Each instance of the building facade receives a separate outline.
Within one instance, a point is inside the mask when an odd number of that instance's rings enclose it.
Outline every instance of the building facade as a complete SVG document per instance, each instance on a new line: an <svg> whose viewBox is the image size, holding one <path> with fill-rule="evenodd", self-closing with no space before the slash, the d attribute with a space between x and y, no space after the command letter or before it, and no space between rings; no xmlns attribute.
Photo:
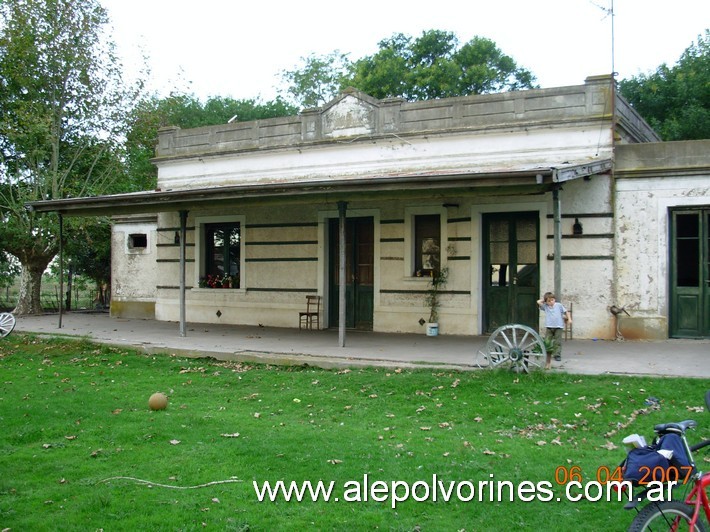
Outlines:
<svg viewBox="0 0 710 532"><path fill-rule="evenodd" d="M508 322L540 327L540 314L535 303L546 290L558 291L558 299L574 309L574 337L608 339L622 333L627 338L708 337L708 290L708 143L664 143L615 91L611 76L589 77L583 85L426 101L378 100L350 89L325 106L290 117L188 129L169 128L161 131L154 161L158 169L158 190L143 193L52 202L52 209L68 214L121 213L114 226L112 315L178 321L296 327L307 295L322 295L324 327L336 327L344 317L346 327L383 332L423 333L430 312L425 303L432 275L443 270L449 274L440 294L439 333L481 336ZM344 308L339 299L341 285L346 290ZM609 309L626 308L617 318ZM136 253L135 240L146 248Z"/></svg>

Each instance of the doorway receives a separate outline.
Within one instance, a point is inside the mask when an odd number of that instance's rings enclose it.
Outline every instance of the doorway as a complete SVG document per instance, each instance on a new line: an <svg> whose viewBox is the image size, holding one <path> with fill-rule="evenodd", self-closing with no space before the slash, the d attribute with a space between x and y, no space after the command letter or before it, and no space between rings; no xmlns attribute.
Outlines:
<svg viewBox="0 0 710 532"><path fill-rule="evenodd" d="M679 209L671 211L670 284L670 301L669 336L679 338L710 338L710 207L695 209Z"/></svg>
<svg viewBox="0 0 710 532"><path fill-rule="evenodd" d="M374 275L374 220L371 216L346 219L346 266L346 328L371 331L373 327ZM339 219L329 219L329 232L328 277L329 281L328 314L330 327L339 327Z"/></svg>
<svg viewBox="0 0 710 532"><path fill-rule="evenodd" d="M483 278L482 282L484 297L483 320L484 331L490 333L502 325L516 323L538 329L539 313L536 302L539 297L539 216L537 212L519 212L517 213L496 213L483 215Z"/></svg>

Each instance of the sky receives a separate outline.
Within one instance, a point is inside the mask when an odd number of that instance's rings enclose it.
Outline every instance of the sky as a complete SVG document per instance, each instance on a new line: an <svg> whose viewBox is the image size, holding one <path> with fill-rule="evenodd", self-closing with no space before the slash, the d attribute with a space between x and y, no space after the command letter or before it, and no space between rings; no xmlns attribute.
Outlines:
<svg viewBox="0 0 710 532"><path fill-rule="evenodd" d="M673 65L685 49L710 27L710 1L706 0L502 0L458 0L426 1L359 0L355 2L308 0L98 0L107 9L112 26L111 33L128 72L136 72L142 55L148 55L149 87L163 97L173 90L192 93L204 100L213 96L270 101L285 87L279 73L300 67L301 59L312 54L323 55L339 50L355 60L378 51L377 42L398 32L415 37L430 29L452 31L462 44L477 36L488 37L521 66L533 72L541 88L582 84L587 76L612 73L612 64L618 80L653 71L662 63ZM613 27L609 11L613 1Z"/></svg>

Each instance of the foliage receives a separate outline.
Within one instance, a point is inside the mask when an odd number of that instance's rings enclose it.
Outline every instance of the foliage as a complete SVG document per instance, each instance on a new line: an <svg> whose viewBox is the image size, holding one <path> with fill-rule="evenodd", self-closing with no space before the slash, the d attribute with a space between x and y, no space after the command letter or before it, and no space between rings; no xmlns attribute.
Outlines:
<svg viewBox="0 0 710 532"><path fill-rule="evenodd" d="M73 237L67 240L65 249L72 275L82 275L94 281L97 286L111 282L111 228L109 220L101 218L86 219L81 217L76 219L70 219L71 223L66 231Z"/></svg>
<svg viewBox="0 0 710 532"><path fill-rule="evenodd" d="M430 29L417 38L398 33L378 43L379 49L375 54L360 59L351 63L345 54L336 52L320 57L313 55L305 59L302 68L282 73L285 80L291 83L288 91L302 106L311 107L325 103L346 87L351 86L379 99L394 97L401 97L411 101L534 88L535 77L530 71L518 66L512 58L506 55L490 39L476 36L461 47L454 33Z"/></svg>
<svg viewBox="0 0 710 532"><path fill-rule="evenodd" d="M132 111L129 118L130 126L126 143L128 155L128 173L131 177L133 190L147 190L155 188L157 171L151 160L154 155L158 132L161 127L176 126L182 128L192 128L226 123L231 120L246 121L294 115L298 110L280 98L267 102L254 99L237 100L224 97L212 97L203 103L195 95L175 93L163 98L152 95L141 100Z"/></svg>
<svg viewBox="0 0 710 532"><path fill-rule="evenodd" d="M0 288L5 288L12 285L20 272L19 264L15 258L4 251L1 250L3 246L0 246Z"/></svg>
<svg viewBox="0 0 710 532"><path fill-rule="evenodd" d="M0 446L0 524L14 530L45 530L52 527L70 530L282 530L286 529L491 530L617 530L629 524L633 516L618 502L567 501L561 482L577 474L586 482L616 467L625 455L620 441L631 432L651 436L653 424L693 417L700 425L690 436L693 443L710 436L709 415L700 409L707 382L700 379L570 375L539 372L525 377L505 371L465 372L434 370L347 369L331 370L263 366L175 356L141 354L130 350L62 339L52 340L14 333L0 342L0 417L3 421ZM253 481L333 481L338 496L347 480L396 481L431 483L434 473L443 483L467 481L478 487L480 481L549 482L558 501L489 500L487 491L469 502L436 500L400 502L394 510L390 500L359 502L257 502ZM150 412L146 402L156 390L170 396L167 411ZM171 489L163 486L190 487L224 480L239 481L190 489ZM644 403L652 396L661 401L659 410ZM151 482L147 484L113 477L132 477Z"/></svg>
<svg viewBox="0 0 710 532"><path fill-rule="evenodd" d="M106 12L96 0L5 0L0 5L0 104L4 118L0 123L0 237L4 250L18 258L22 265L20 298L15 312L21 314L41 312L40 287L42 273L56 254L58 247L57 217L40 216L23 208L27 201L92 195L116 190L115 182L123 173L120 145L127 108L135 93L124 88L121 79L121 66L115 54L113 43L106 39L103 30L108 21Z"/></svg>
<svg viewBox="0 0 710 532"><path fill-rule="evenodd" d="M700 139L710 139L710 30L705 30L704 35L698 36L697 42L690 45L683 53L675 65L669 68L665 63L659 66L654 73L640 75L620 82L619 87L620 92L665 141Z"/></svg>
<svg viewBox="0 0 710 532"><path fill-rule="evenodd" d="M289 97L305 108L314 108L330 100L340 92L347 84L346 80L351 76L352 64L348 58L348 54L343 54L336 50L328 54L321 56L313 54L301 59L302 64L299 68L292 70L286 70L281 73L281 77L288 85L287 93Z"/></svg>
<svg viewBox="0 0 710 532"><path fill-rule="evenodd" d="M425 298L425 305L429 307L430 310L429 323L437 323L439 315L438 314L440 306L440 293L441 291L448 281L449 270L447 266L443 268L432 270L426 297Z"/></svg>

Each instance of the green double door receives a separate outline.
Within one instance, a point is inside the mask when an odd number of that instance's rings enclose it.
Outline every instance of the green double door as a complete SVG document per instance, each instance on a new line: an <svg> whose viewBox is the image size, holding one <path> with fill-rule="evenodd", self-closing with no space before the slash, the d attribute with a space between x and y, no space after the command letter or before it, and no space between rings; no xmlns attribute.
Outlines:
<svg viewBox="0 0 710 532"><path fill-rule="evenodd" d="M669 336L680 338L710 338L710 207L695 209L680 209L671 211L670 282L670 301Z"/></svg>
<svg viewBox="0 0 710 532"><path fill-rule="evenodd" d="M346 270L345 274L346 292L346 327L352 329L373 330L374 274L374 222L372 217L362 217L360 218L347 218L346 223ZM329 283L328 314L330 327L338 327L339 321L339 219L330 219L329 224L329 249L328 272Z"/></svg>
<svg viewBox="0 0 710 532"><path fill-rule="evenodd" d="M539 299L539 217L537 212L486 214L483 218L483 246L484 256L482 285L484 294L483 323L485 332L491 332L502 325L511 324L522 324L537 329L539 321L539 311L535 302Z"/></svg>

